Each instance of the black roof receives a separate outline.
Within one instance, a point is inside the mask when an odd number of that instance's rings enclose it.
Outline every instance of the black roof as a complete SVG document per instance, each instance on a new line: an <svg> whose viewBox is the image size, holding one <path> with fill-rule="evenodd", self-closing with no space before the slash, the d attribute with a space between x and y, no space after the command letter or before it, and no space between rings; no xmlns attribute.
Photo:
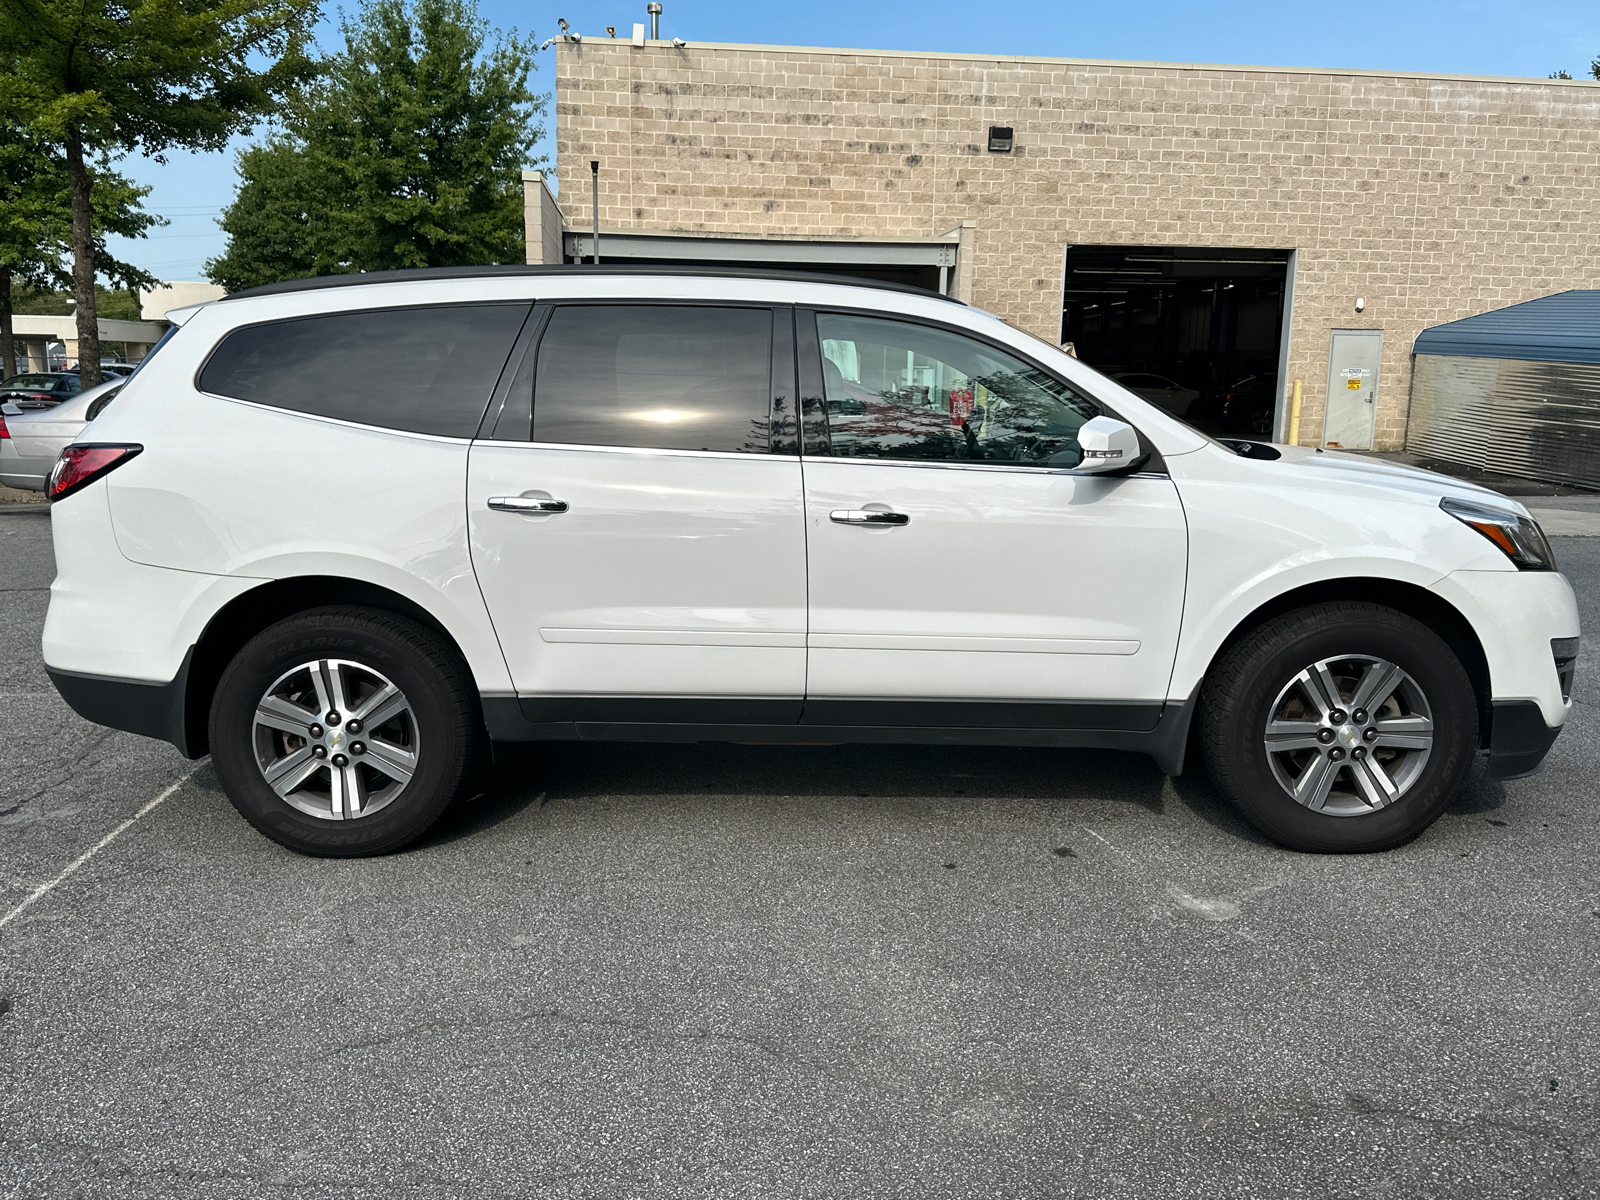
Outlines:
<svg viewBox="0 0 1600 1200"><path fill-rule="evenodd" d="M910 285L821 272L730 266L568 264L564 265L494 265L407 269L320 276L262 285L228 294L223 300L361 285L451 279L523 277L559 277L591 275L630 276L702 277L848 285L936 298L959 304L956 299Z"/></svg>

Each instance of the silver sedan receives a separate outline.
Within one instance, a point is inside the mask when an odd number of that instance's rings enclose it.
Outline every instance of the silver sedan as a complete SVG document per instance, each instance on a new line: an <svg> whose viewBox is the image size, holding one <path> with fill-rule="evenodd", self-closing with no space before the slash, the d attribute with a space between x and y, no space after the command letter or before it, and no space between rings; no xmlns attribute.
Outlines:
<svg viewBox="0 0 1600 1200"><path fill-rule="evenodd" d="M114 378L98 386L84 391L52 408L25 413L10 405L4 406L3 417L7 436L0 437L0 485L24 490L45 491L50 473L63 449L78 439L86 425L110 402L126 380Z"/></svg>

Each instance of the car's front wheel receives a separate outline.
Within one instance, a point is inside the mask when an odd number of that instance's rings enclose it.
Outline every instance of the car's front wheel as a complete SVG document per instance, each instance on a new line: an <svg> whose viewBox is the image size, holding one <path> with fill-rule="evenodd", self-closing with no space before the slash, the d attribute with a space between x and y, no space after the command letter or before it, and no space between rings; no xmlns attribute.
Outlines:
<svg viewBox="0 0 1600 1200"><path fill-rule="evenodd" d="M260 832L297 852L323 856L365 856L395 851L422 835L470 785L478 725L465 667L453 650L424 626L382 610L340 607L309 611L270 626L241 649L221 676L210 713L210 741L215 769L234 806Z"/></svg>
<svg viewBox="0 0 1600 1200"><path fill-rule="evenodd" d="M1478 742L1477 706L1471 681L1451 648L1421 622L1393 609L1371 603L1320 603L1270 620L1235 643L1213 668L1201 692L1200 733L1207 765L1216 784L1260 830L1287 847L1316 852L1376 851L1402 843L1434 821L1462 782Z"/></svg>

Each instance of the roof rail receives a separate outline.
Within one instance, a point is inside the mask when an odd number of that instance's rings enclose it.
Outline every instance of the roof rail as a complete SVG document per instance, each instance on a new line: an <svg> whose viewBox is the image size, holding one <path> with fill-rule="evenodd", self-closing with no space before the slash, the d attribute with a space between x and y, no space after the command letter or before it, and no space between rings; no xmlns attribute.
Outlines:
<svg viewBox="0 0 1600 1200"><path fill-rule="evenodd" d="M243 289L223 297L223 301L347 286L462 279L518 277L578 277L589 275L660 277L701 277L847 285L916 295L961 304L959 300L911 285L824 272L727 266L590 264L506 265L423 268L327 275L280 282Z"/></svg>

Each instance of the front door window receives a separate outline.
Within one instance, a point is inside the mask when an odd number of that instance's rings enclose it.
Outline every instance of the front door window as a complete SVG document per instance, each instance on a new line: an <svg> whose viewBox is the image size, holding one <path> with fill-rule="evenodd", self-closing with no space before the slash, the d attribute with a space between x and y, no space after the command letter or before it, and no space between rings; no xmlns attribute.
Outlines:
<svg viewBox="0 0 1600 1200"><path fill-rule="evenodd" d="M823 379L832 456L851 458L984 461L1063 468L1079 465L1077 430L1099 410L1071 386L1020 359L978 341L934 327L848 314L820 313L816 317L823 361Z"/></svg>

